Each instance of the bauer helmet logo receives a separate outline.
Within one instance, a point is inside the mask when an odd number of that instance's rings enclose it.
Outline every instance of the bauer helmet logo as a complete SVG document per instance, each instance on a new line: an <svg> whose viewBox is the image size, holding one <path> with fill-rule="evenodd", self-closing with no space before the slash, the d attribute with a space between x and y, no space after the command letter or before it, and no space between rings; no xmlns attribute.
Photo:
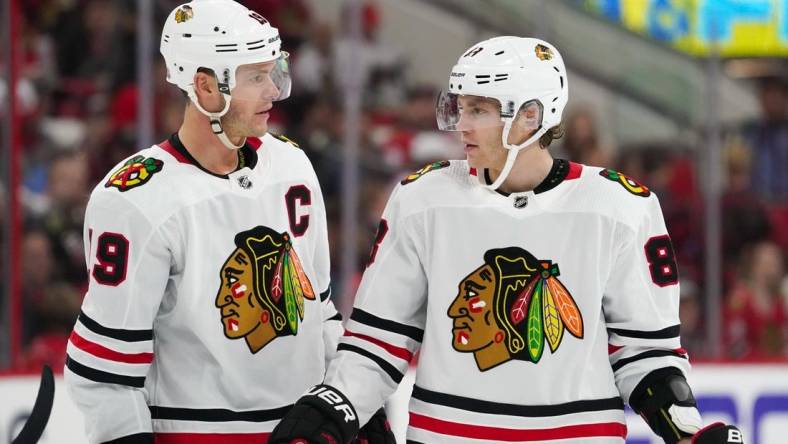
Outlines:
<svg viewBox="0 0 788 444"><path fill-rule="evenodd" d="M551 60L554 56L552 49L542 44L538 44L535 48L535 51L537 58L543 61Z"/></svg>
<svg viewBox="0 0 788 444"><path fill-rule="evenodd" d="M194 14L193 10L189 5L184 5L176 11L175 16L175 21L178 23L182 23L187 21L193 18Z"/></svg>

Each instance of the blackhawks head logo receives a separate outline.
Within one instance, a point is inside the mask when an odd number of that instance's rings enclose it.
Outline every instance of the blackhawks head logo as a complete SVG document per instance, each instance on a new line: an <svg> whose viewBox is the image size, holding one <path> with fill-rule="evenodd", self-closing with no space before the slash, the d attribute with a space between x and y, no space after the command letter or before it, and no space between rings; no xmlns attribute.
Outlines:
<svg viewBox="0 0 788 444"><path fill-rule="evenodd" d="M488 250L484 256L484 263L460 282L457 296L449 308L447 315L453 319L452 346L458 352L473 352L479 370L484 371L515 358L536 363L541 359L546 343L554 354L562 342L565 330L577 338L583 338L583 322L581 313L571 295L558 279L559 271L558 265L548 260L539 260L521 247Z"/></svg>
<svg viewBox="0 0 788 444"><path fill-rule="evenodd" d="M550 60L553 58L554 54L550 48L546 46L538 43L535 47L535 51L537 58L543 61Z"/></svg>
<svg viewBox="0 0 788 444"><path fill-rule="evenodd" d="M175 19L177 23L182 23L189 20L193 18L194 12L192 8L188 5L183 5L175 12Z"/></svg>
<svg viewBox="0 0 788 444"><path fill-rule="evenodd" d="M162 161L151 157L147 158L138 154L124 163L122 167L117 170L113 173L105 184L105 187L115 187L122 192L143 185L148 182L153 175L162 170L163 163Z"/></svg>
<svg viewBox="0 0 788 444"><path fill-rule="evenodd" d="M236 249L232 252L220 270L221 282L214 305L219 309L225 336L230 339L244 338L251 352L256 353L277 337L297 334L300 322L304 317L304 299L315 300L315 293L287 233L279 233L267 227L258 226L250 230L239 233L235 236Z"/></svg>

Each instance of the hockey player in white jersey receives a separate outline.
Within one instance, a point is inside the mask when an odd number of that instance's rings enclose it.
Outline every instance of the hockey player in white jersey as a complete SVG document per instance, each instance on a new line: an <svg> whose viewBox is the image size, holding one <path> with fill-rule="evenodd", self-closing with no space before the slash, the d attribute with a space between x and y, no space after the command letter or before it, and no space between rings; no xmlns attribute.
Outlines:
<svg viewBox="0 0 788 444"><path fill-rule="evenodd" d="M567 73L560 54L551 44L534 38L498 37L475 44L460 57L436 106L440 129L461 132L468 160L437 162L404 179L391 195L343 337L323 383L302 398L275 429L270 442L277 443L314 436L326 427L347 426L351 435L356 423L332 412L336 405L351 406L359 422L369 417L396 388L415 353L420 350L415 385L409 407L408 441L416 443L487 443L516 442L624 443L626 433L623 403L628 402L667 443L742 443L740 430L718 423L705 429L685 377L690 368L687 354L680 346L678 309L679 291L675 257L656 196L642 184L618 172L553 159L546 148L557 133L568 97ZM330 403L318 395L328 392L341 401Z"/></svg>
<svg viewBox="0 0 788 444"><path fill-rule="evenodd" d="M272 429L300 395L323 379L327 360L334 356L341 331L340 317L329 298L329 257L324 204L317 178L305 154L288 140L268 134L268 114L273 102L287 98L290 92L287 53L281 50L278 31L262 16L231 0L197 0L174 9L165 22L160 47L167 66L167 80L181 88L189 98L181 129L165 141L137 153L112 170L93 191L86 214L84 236L90 285L68 345L65 377L72 396L86 420L86 431L90 443L235 443L265 443ZM390 437L382 412L365 427L370 442L383 442Z"/></svg>

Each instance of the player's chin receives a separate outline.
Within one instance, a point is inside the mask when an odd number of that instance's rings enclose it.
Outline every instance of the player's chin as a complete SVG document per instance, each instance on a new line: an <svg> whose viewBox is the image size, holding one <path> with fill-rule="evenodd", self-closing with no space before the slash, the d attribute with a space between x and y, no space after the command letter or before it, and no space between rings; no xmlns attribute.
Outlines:
<svg viewBox="0 0 788 444"><path fill-rule="evenodd" d="M248 133L246 137L263 137L267 133L269 128L266 122L265 124L254 124L249 126Z"/></svg>

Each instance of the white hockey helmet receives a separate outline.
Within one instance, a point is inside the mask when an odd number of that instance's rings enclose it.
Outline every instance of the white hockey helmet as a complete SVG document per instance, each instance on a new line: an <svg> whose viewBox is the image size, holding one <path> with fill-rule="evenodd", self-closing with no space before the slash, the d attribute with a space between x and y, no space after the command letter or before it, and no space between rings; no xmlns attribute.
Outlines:
<svg viewBox="0 0 788 444"><path fill-rule="evenodd" d="M568 100L568 86L566 70L560 53L549 43L540 39L509 36L502 36L480 42L465 51L451 71L448 90L441 91L436 108L436 116L439 129L449 131L461 131L465 128L479 128L485 125L502 126L502 145L509 150L503 170L494 183L486 186L496 190L507 177L519 151L535 142L546 132L561 122L563 111ZM497 101L500 106L500 118L480 119L469 114L463 114L458 98L463 95L481 96ZM527 115L521 116L528 119L535 132L524 141L510 140L510 131L515 120L527 111Z"/></svg>
<svg viewBox="0 0 788 444"><path fill-rule="evenodd" d="M281 50L281 43L278 31L261 15L232 0L194 0L177 7L170 13L164 25L160 45L160 51L165 60L167 71L167 81L177 86L186 92L199 110L210 118L213 131L228 148L240 148L231 143L222 129L220 119L229 109L231 91L237 86L236 71L240 65L277 61L270 75L280 94L272 100L282 100L290 96L291 84L287 59L288 53ZM207 68L213 71L217 77L219 90L225 96L225 108L219 112L208 112L200 105L194 92L193 79L199 68Z"/></svg>

